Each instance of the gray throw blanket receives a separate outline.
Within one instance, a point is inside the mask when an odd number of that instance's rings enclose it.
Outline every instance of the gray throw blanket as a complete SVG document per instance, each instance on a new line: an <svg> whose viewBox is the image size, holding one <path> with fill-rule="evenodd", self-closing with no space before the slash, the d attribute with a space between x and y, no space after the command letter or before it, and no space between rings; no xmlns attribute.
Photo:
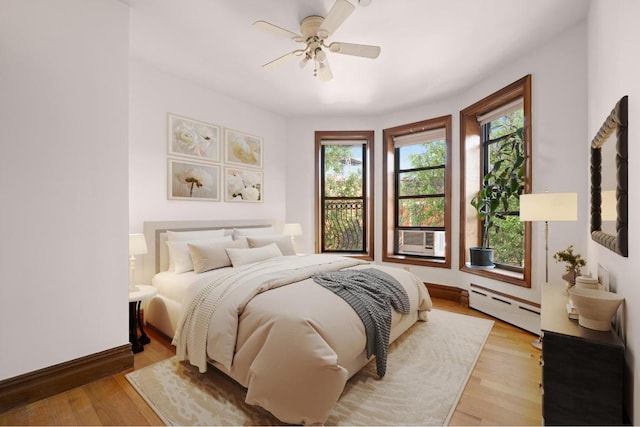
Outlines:
<svg viewBox="0 0 640 427"><path fill-rule="evenodd" d="M315 282L328 289L344 299L354 310L361 319L365 327L367 342L367 357L376 356L376 362L377 374L381 377L385 376L392 316L391 307L401 314L408 314L410 309L410 303L408 295L402 285L390 275L377 269L369 268L368 269L344 270L317 274L312 276Z"/></svg>

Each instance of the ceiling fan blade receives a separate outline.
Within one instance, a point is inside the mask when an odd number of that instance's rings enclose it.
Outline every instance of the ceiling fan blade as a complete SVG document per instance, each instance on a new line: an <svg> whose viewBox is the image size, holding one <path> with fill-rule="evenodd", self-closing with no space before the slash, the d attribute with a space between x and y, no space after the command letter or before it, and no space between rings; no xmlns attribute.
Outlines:
<svg viewBox="0 0 640 427"><path fill-rule="evenodd" d="M378 57L380 53L381 49L379 46L356 44L340 42L333 42L327 48L332 52L342 54L369 58L374 59Z"/></svg>
<svg viewBox="0 0 640 427"><path fill-rule="evenodd" d="M287 61L295 56L299 56L303 54L305 50L295 50L293 51L288 53L265 64L262 67L266 69L270 69L275 67L282 63Z"/></svg>
<svg viewBox="0 0 640 427"><path fill-rule="evenodd" d="M320 61L316 64L317 68L317 74L320 80L324 82L329 81L333 78L333 75L328 62L325 57L324 61Z"/></svg>
<svg viewBox="0 0 640 427"><path fill-rule="evenodd" d="M318 31L318 35L322 38L326 38L333 34L350 15L354 11L355 7L348 0L336 0L334 4L325 18Z"/></svg>
<svg viewBox="0 0 640 427"><path fill-rule="evenodd" d="M252 26L257 29L268 32L275 35L279 36L283 36L293 40L297 39L301 39L301 36L298 34L265 21L260 20L253 23Z"/></svg>

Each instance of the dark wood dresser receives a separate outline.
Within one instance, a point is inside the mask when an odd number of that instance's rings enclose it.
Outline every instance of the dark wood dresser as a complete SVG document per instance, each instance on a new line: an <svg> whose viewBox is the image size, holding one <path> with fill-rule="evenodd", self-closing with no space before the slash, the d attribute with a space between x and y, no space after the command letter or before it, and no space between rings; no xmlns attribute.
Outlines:
<svg viewBox="0 0 640 427"><path fill-rule="evenodd" d="M624 423L623 402L624 345L619 337L612 331L604 332L591 330L580 326L577 320L568 319L566 307L568 295L564 293L565 285L544 283L542 291L541 324L542 334L542 401L543 421L545 425L619 425Z"/></svg>

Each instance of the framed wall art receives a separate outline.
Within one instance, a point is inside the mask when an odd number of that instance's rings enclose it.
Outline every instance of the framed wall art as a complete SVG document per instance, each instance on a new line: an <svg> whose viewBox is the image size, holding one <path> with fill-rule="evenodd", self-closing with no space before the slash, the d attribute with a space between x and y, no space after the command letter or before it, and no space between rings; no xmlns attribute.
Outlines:
<svg viewBox="0 0 640 427"><path fill-rule="evenodd" d="M262 168L263 164L263 139L259 137L251 135L241 132L229 129L225 129L225 163L231 164L235 164L246 167L251 167Z"/></svg>
<svg viewBox="0 0 640 427"><path fill-rule="evenodd" d="M263 172L258 170L232 167L225 167L225 182L224 187L225 197L225 201L234 202L263 202Z"/></svg>
<svg viewBox="0 0 640 427"><path fill-rule="evenodd" d="M214 201L220 201L220 166L217 165L180 159L168 158L168 199L185 200Z"/></svg>
<svg viewBox="0 0 640 427"><path fill-rule="evenodd" d="M168 113L168 151L169 155L180 156L184 156L205 161L216 162L220 162L221 130L219 126Z"/></svg>

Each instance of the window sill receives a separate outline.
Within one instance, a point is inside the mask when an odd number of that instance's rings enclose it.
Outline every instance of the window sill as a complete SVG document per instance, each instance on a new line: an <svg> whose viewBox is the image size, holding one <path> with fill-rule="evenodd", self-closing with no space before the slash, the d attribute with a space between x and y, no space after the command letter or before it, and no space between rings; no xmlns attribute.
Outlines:
<svg viewBox="0 0 640 427"><path fill-rule="evenodd" d="M445 268L451 268L450 261L446 260L428 259L418 257L414 257L405 255L389 254L383 254L383 262L397 263L414 265L426 267Z"/></svg>
<svg viewBox="0 0 640 427"><path fill-rule="evenodd" d="M330 255L335 255L358 259L365 261L369 261L373 262L374 258L368 254L357 253L339 252L319 252L319 254Z"/></svg>
<svg viewBox="0 0 640 427"><path fill-rule="evenodd" d="M529 288L532 286L526 280L523 273L502 269L497 267L492 269L476 268L471 267L465 264L465 265L460 266L460 271L479 276L490 278L499 281L519 286Z"/></svg>

